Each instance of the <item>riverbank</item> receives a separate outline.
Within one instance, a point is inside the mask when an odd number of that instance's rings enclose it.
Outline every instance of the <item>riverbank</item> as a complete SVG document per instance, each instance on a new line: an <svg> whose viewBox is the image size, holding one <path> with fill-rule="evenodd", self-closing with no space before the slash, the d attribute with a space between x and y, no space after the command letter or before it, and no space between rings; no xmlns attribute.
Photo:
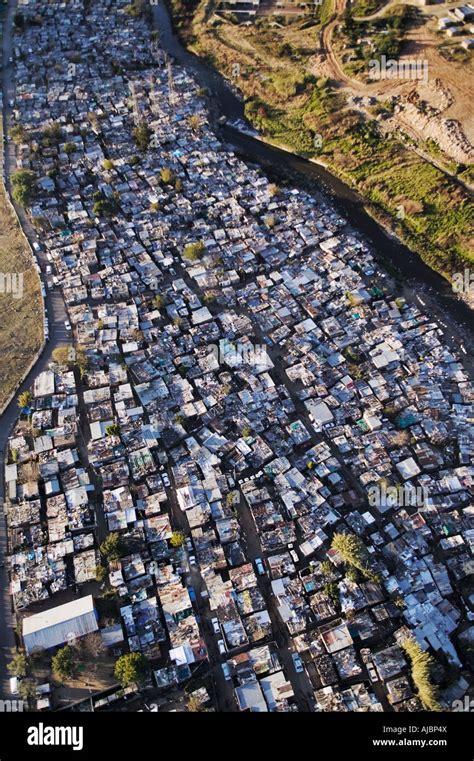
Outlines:
<svg viewBox="0 0 474 761"><path fill-rule="evenodd" d="M363 116L360 109L349 107L336 84L307 73L318 70L309 53L310 44L314 55L319 25L301 31L301 41L291 28L269 30L259 22L259 26L239 27L239 39L230 45L228 37L233 33L233 24L205 25L199 10L199 22L189 20L178 28L189 48L200 56L199 60L210 62L242 92L246 102L240 101L240 118L247 116L265 140L306 158L321 159L333 175L361 195L370 214L432 268L446 278L473 262L472 235L474 212L470 193L455 177L451 177L417 153L411 146L390 134L384 134L383 121ZM289 43L293 56L284 52ZM277 41L281 47L280 55L276 55ZM221 110L228 116L227 108Z"/></svg>

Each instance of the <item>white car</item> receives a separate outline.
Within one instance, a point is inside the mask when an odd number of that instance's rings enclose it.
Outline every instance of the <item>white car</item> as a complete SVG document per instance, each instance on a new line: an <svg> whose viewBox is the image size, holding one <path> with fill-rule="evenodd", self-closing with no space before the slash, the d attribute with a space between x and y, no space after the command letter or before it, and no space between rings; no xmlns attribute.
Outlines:
<svg viewBox="0 0 474 761"><path fill-rule="evenodd" d="M67 331L71 331L71 325L69 321L67 319L64 323L64 325Z"/></svg>
<svg viewBox="0 0 474 761"><path fill-rule="evenodd" d="M219 639L217 643L219 651L219 652L221 655L225 655L227 651L226 652L226 647L223 639Z"/></svg>
<svg viewBox="0 0 474 761"><path fill-rule="evenodd" d="M366 665L367 671L370 679L372 683L377 682L379 681L379 677L375 667L373 663L369 661Z"/></svg>
<svg viewBox="0 0 474 761"><path fill-rule="evenodd" d="M215 634L219 634L220 632L220 628L218 619L216 617L211 619L211 623Z"/></svg>
<svg viewBox="0 0 474 761"><path fill-rule="evenodd" d="M168 473L162 473L162 480L166 488L171 486L169 478L167 474Z"/></svg>
<svg viewBox="0 0 474 761"><path fill-rule="evenodd" d="M189 555L189 564L192 565L196 565L196 560L195 556L191 555L190 557Z"/></svg>
<svg viewBox="0 0 474 761"><path fill-rule="evenodd" d="M225 680L229 682L232 678L232 677L229 666L227 663L222 663L221 666Z"/></svg>

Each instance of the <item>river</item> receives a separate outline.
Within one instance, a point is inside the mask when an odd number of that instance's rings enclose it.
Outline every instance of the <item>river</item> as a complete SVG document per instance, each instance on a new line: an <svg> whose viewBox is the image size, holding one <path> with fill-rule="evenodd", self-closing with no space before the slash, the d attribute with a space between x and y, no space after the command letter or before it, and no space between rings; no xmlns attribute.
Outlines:
<svg viewBox="0 0 474 761"><path fill-rule="evenodd" d="M423 310L438 321L447 343L458 351L466 368L474 372L474 362L470 354L474 338L474 313L464 302L458 299L447 281L431 269L415 254L386 231L365 210L362 197L321 165L271 145L227 125L220 127L217 122L218 117L225 116L228 122L244 121L244 103L222 76L204 61L185 49L175 32L164 0L158 0L157 4L152 6L155 29L159 30L161 48L193 75L200 86L208 90L211 121L225 143L246 160L258 164L273 176L289 179L294 186L302 188L317 197L322 195L369 243L377 260L393 274L394 270L399 273L401 282L400 292L409 300L415 300Z"/></svg>

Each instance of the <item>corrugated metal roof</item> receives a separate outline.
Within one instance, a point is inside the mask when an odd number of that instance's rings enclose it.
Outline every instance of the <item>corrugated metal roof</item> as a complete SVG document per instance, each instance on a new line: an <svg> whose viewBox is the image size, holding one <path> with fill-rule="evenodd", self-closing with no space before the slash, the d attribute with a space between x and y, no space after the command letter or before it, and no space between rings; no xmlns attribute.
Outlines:
<svg viewBox="0 0 474 761"><path fill-rule="evenodd" d="M75 637L80 637L97 630L98 626L93 601L93 597L90 595L50 609L23 619L23 637L27 654L36 650L43 650L63 644Z"/></svg>

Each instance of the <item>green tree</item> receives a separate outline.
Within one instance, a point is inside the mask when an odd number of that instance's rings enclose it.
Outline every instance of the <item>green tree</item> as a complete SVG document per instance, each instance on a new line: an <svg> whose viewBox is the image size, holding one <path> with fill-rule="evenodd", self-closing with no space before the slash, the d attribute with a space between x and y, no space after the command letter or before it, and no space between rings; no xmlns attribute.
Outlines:
<svg viewBox="0 0 474 761"><path fill-rule="evenodd" d="M69 680L74 676L75 667L74 650L69 646L65 646L59 650L52 658L51 665L53 674L62 682Z"/></svg>
<svg viewBox="0 0 474 761"><path fill-rule="evenodd" d="M183 257L190 261L195 261L201 259L206 249L204 243L201 241L197 241L199 242L190 243L186 245L183 251Z"/></svg>
<svg viewBox="0 0 474 761"><path fill-rule="evenodd" d="M201 124L201 117L197 114L193 114L188 117L187 122L189 126L193 131L197 131L200 128Z"/></svg>
<svg viewBox="0 0 474 761"><path fill-rule="evenodd" d="M23 652L19 652L15 654L10 662L7 666L8 671L11 675L15 677L22 678L26 676L27 672L28 664L28 660L26 656Z"/></svg>
<svg viewBox="0 0 474 761"><path fill-rule="evenodd" d="M153 298L153 305L156 309L161 310L163 307L165 303L164 297L162 295L158 294Z"/></svg>
<svg viewBox="0 0 474 761"><path fill-rule="evenodd" d="M95 569L95 578L98 583L102 583L106 580L108 575L107 570L103 565L97 565Z"/></svg>
<svg viewBox="0 0 474 761"><path fill-rule="evenodd" d="M77 147L75 143L73 142L66 142L64 145L64 151L67 155L71 155L77 151Z"/></svg>
<svg viewBox="0 0 474 761"><path fill-rule="evenodd" d="M325 576L331 576L334 570L332 564L328 561L322 561L320 565L320 569L321 573Z"/></svg>
<svg viewBox="0 0 474 761"><path fill-rule="evenodd" d="M147 661L143 654L136 652L132 652L124 655L118 658L115 664L114 672L117 679L123 687L140 684L145 679L147 668Z"/></svg>
<svg viewBox="0 0 474 761"><path fill-rule="evenodd" d="M113 160L108 159L104 159L102 163L104 170L109 171L113 169L114 168L114 164Z"/></svg>
<svg viewBox="0 0 474 761"><path fill-rule="evenodd" d="M133 128L133 137L138 148L142 151L146 151L149 147L152 135L152 131L145 120L142 120L137 127Z"/></svg>
<svg viewBox="0 0 474 761"><path fill-rule="evenodd" d="M120 534L116 532L109 534L100 546L100 553L109 561L119 560L126 552L123 540Z"/></svg>
<svg viewBox="0 0 474 761"><path fill-rule="evenodd" d="M31 678L26 679L22 679L19 683L18 688L18 693L22 699L28 702L33 699L37 697L37 684L35 680Z"/></svg>
<svg viewBox="0 0 474 761"><path fill-rule="evenodd" d="M93 207L92 211L95 216L112 216L117 213L118 209L117 204L115 200L110 198L101 198L96 201Z"/></svg>
<svg viewBox="0 0 474 761"><path fill-rule="evenodd" d="M418 696L426 710L437 711L441 710L437 688L431 681L431 668L433 664L433 660L431 656L421 648L417 641L413 637L409 637L400 644L410 660L411 668L411 677L417 689Z"/></svg>
<svg viewBox="0 0 474 761"><path fill-rule="evenodd" d="M324 593L328 596L331 601L336 609L336 610L340 610L340 603L339 592L337 584L333 582L329 582L324 585L323 589Z"/></svg>
<svg viewBox="0 0 474 761"><path fill-rule="evenodd" d="M186 538L184 534L182 532L178 531L174 531L171 536L170 541L171 545L176 548L181 547L185 542Z"/></svg>
<svg viewBox="0 0 474 761"><path fill-rule="evenodd" d="M117 423L113 423L109 425L108 425L105 430L107 436L118 436L120 433L120 425Z"/></svg>
<svg viewBox="0 0 474 761"><path fill-rule="evenodd" d="M245 426L242 430L242 437L246 438L252 435L252 430L249 426Z"/></svg>
<svg viewBox="0 0 474 761"><path fill-rule="evenodd" d="M20 169L14 172L11 177L12 187L12 194L15 201L22 206L27 207L30 203L36 189L36 182L37 178L35 173L29 170Z"/></svg>
<svg viewBox="0 0 474 761"><path fill-rule="evenodd" d="M160 170L160 182L166 185L173 183L175 179L175 175L173 171L168 167L162 167Z"/></svg>
<svg viewBox="0 0 474 761"><path fill-rule="evenodd" d="M26 132L25 128L21 125L14 125L9 131L9 136L11 140L17 144L21 144L21 143L25 142L26 136Z"/></svg>
<svg viewBox="0 0 474 761"><path fill-rule="evenodd" d="M17 404L19 408L25 408L29 406L32 400L32 396L30 391L26 391L24 392L23 392L19 395L17 400Z"/></svg>

